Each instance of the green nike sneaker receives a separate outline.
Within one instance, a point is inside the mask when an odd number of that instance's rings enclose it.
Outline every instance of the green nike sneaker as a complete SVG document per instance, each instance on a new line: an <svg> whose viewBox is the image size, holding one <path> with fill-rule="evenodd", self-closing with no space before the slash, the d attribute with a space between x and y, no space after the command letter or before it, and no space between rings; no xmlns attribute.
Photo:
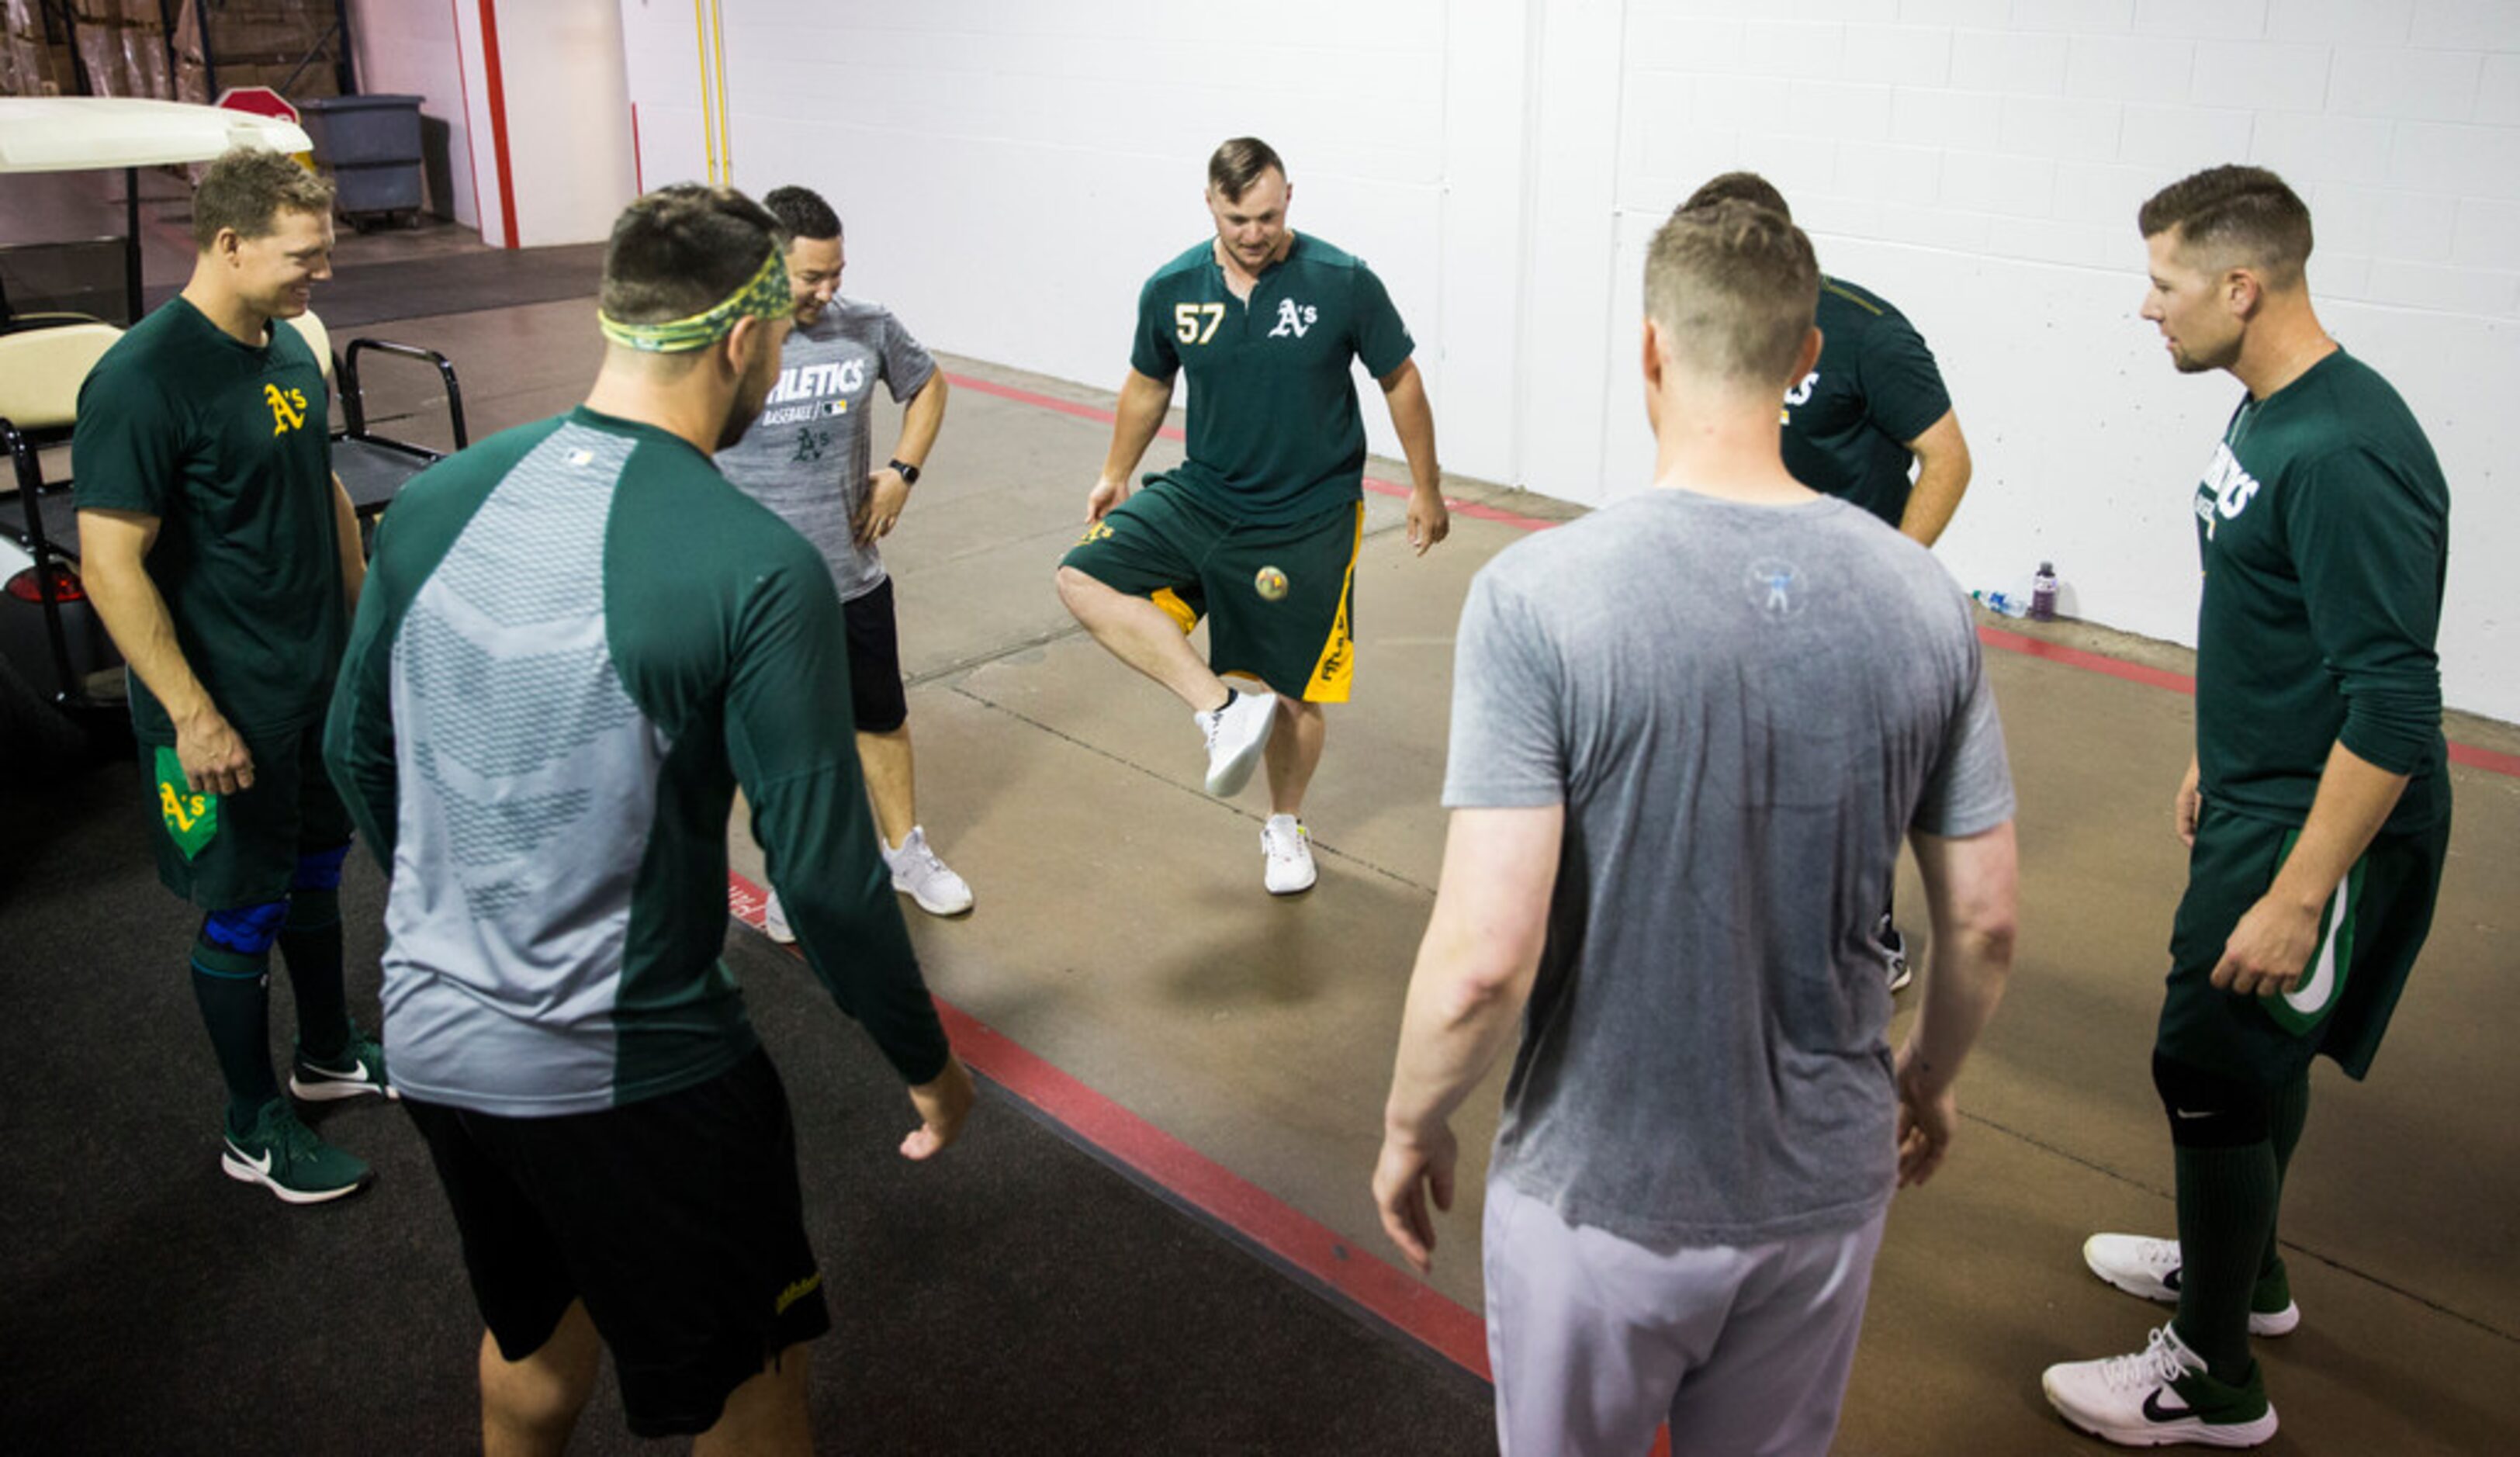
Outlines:
<svg viewBox="0 0 2520 1457"><path fill-rule="evenodd" d="M313 1103L378 1095L398 1102L400 1096L387 1080L384 1054L381 1045L363 1033L353 1023L347 1044L338 1057L322 1064L308 1059L300 1048L294 1059L289 1088L293 1096Z"/></svg>
<svg viewBox="0 0 2520 1457"><path fill-rule="evenodd" d="M298 1118L286 1100L275 1098L261 1108L251 1128L243 1134L228 1130L221 1161L223 1171L239 1181L262 1185L284 1202L302 1205L326 1202L355 1193L368 1183L373 1173L367 1163L324 1142Z"/></svg>
<svg viewBox="0 0 2520 1457"><path fill-rule="evenodd" d="M2208 1375L2203 1361L2167 1325L2151 1332L2145 1350L2128 1355L2049 1366L2043 1376L2043 1390L2054 1407L2069 1424L2123 1446L2192 1444L2239 1448L2262 1444L2277 1432L2277 1416L2265 1395L2261 1369L2253 1363L2245 1385L2227 1385Z"/></svg>

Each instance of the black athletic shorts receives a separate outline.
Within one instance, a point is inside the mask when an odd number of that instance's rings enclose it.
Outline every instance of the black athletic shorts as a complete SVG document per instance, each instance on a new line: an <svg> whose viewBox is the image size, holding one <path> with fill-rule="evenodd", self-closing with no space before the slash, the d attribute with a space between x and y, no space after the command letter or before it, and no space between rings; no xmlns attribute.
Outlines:
<svg viewBox="0 0 2520 1457"><path fill-rule="evenodd" d="M2157 1053L2271 1090L2298 1077L2316 1055L2326 1054L2358 1080L2366 1074L2429 930L2449 842L2449 816L2427 830L2376 836L2324 909L2319 940L2292 992L2265 997L2217 989L2209 981L2235 925L2270 888L2299 834L2298 828L2233 813L2208 801L2198 819L2186 890L2176 915L2171 945L2173 964L2156 1036Z"/></svg>
<svg viewBox="0 0 2520 1457"><path fill-rule="evenodd" d="M153 841L160 881L172 891L205 911L234 910L285 899L292 888L301 854L342 846L352 839L353 826L321 759L321 723L295 730L248 736L245 742L253 763L254 784L245 791L223 796L190 791L172 748L142 744L138 753L158 814Z"/></svg>
<svg viewBox="0 0 2520 1457"><path fill-rule="evenodd" d="M789 1345L816 1338L831 1327L821 1282L803 1228L792 1123L783 1086L766 1052L759 1047L728 1072L697 1086L598 1113L540 1118L498 1116L407 1099L403 1103L428 1144L453 1208L477 1307L504 1358L519 1361L544 1345L572 1301L581 1299L614 1359L630 1430L644 1437L698 1434L716 1424L729 1394Z"/></svg>
<svg viewBox="0 0 2520 1457"><path fill-rule="evenodd" d="M1209 629L1209 665L1215 672L1252 675L1282 696L1320 703L1344 703L1350 699L1355 661L1353 584L1363 537L1363 501L1341 504L1302 522L1278 525L1240 524L1192 488L1170 477L1150 474L1140 488L1091 526L1060 562L1124 594L1151 599L1188 635L1205 615Z"/></svg>
<svg viewBox="0 0 2520 1457"><path fill-rule="evenodd" d="M874 589L842 604L849 660L855 730L879 735L897 730L906 722L907 705L899 659L892 581L888 576Z"/></svg>

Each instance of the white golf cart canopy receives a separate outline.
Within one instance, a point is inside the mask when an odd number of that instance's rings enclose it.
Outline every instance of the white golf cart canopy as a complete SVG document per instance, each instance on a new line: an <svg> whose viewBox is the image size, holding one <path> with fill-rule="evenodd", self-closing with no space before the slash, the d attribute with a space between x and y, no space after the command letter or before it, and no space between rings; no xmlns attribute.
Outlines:
<svg viewBox="0 0 2520 1457"><path fill-rule="evenodd" d="M74 97L43 98L0 98L0 173L116 169L209 160L234 147L257 147L294 154L312 150L307 132L291 121L194 104L150 99Z"/></svg>

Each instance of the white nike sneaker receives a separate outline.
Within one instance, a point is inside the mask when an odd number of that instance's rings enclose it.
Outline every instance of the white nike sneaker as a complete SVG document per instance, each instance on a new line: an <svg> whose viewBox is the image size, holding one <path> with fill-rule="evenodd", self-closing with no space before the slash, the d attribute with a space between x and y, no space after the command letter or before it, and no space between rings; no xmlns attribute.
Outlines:
<svg viewBox="0 0 2520 1457"><path fill-rule="evenodd" d="M2172 1327L2167 1325L2151 1331L2145 1350L2129 1355L2052 1365L2043 1374L2043 1391L2062 1417L2073 1426L2124 1446L2155 1446L2182 1443L2228 1447L2252 1447L2271 1438L2277 1430L2277 1416L2264 1394L2262 1368L2253 1363L2246 1386L2219 1383L2207 1373L2205 1361L2182 1343Z"/></svg>
<svg viewBox="0 0 2520 1457"><path fill-rule="evenodd" d="M2124 1292L2163 1303L2177 1304L2180 1298L2181 1247L2178 1241L2105 1233L2090 1236L2082 1250L2087 1265L2096 1276ZM2301 1317L2297 1303L2289 1297L2288 1282L2278 1277L2260 1280L2249 1317L2249 1334L2259 1337L2281 1337L2296 1329Z"/></svg>
<svg viewBox="0 0 2520 1457"><path fill-rule="evenodd" d="M1237 691L1235 697L1219 710L1194 712L1193 719L1205 738L1208 759L1205 788L1212 797L1229 797L1240 792L1259 763L1277 717L1277 699L1273 693Z"/></svg>
<svg viewBox="0 0 2520 1457"><path fill-rule="evenodd" d="M1265 864L1264 885L1272 895L1290 895L1310 889L1317 882L1317 870L1309 842L1309 833L1295 816L1276 813L1265 823L1262 836Z"/></svg>
<svg viewBox="0 0 2520 1457"><path fill-rule="evenodd" d="M777 891L774 888L768 891L764 907L763 932L775 943L786 945L794 943L796 938L788 923Z"/></svg>
<svg viewBox="0 0 2520 1457"><path fill-rule="evenodd" d="M944 864L929 845L921 827L913 827L898 849L886 845L882 854L891 873L893 889L910 894L922 909L935 916L955 916L970 911L975 897L964 879Z"/></svg>

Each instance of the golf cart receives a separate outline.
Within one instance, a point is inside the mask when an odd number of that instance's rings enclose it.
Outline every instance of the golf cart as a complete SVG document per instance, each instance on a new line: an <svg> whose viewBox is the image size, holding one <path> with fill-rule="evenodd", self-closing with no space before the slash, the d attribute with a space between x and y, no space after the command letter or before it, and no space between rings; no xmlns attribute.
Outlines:
<svg viewBox="0 0 2520 1457"><path fill-rule="evenodd" d="M0 446L9 459L0 482L0 730L32 701L93 732L112 735L123 721L125 697L121 660L86 596L77 571L75 498L68 458L79 385L108 347L143 313L138 175L142 167L206 161L239 145L301 154L310 146L306 133L290 121L183 103L124 98L0 98L0 174L84 170L121 170L126 201L123 238L20 246L17 254L62 250L94 261L118 250L122 271L119 319L78 309L49 309L23 295L22 279L42 269L22 269L20 297L0 286ZM363 354L382 354L433 366L443 387L457 449L468 442L456 374L450 362L433 350L359 338L338 355L311 313L295 321L340 392L342 422L333 432L333 462L365 524L382 510L403 483L440 456L437 452L371 431L358 372ZM112 289L89 289L72 300L112 311Z"/></svg>

